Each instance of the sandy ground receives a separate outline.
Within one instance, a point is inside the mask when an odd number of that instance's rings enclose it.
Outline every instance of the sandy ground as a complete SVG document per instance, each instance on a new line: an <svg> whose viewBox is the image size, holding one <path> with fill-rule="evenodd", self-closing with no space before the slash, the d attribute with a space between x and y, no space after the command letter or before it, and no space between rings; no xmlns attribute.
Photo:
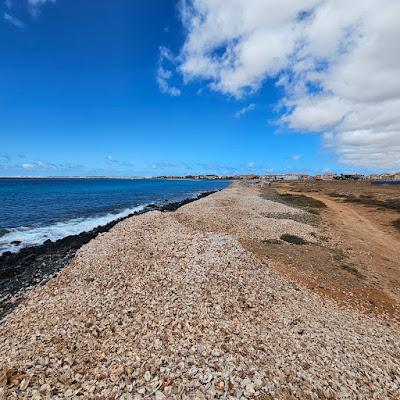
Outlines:
<svg viewBox="0 0 400 400"><path fill-rule="evenodd" d="M339 192L347 196L360 196L372 200L391 200L400 206L400 187L384 186L374 186L362 183L334 182L315 182L311 184L277 184L271 189L280 193L291 193L302 194L321 201L328 207L321 212L318 231L319 246L306 246L296 252L294 263L287 258L294 255L289 251L283 253L278 249L269 249L269 256L274 258L280 269L311 288L352 305L359 305L366 311L385 312L398 317L400 301L400 229L393 224L400 218L399 210L379 207L373 204L365 204L346 201L344 197L336 197Z"/></svg>
<svg viewBox="0 0 400 400"><path fill-rule="evenodd" d="M400 397L400 331L398 322L386 316L363 312L335 301L280 271L276 248L293 255L292 264L297 264L295 257L301 248L321 248L319 229L311 215L302 210L262 198L260 188L235 186L185 206L173 213L152 212L125 220L80 249L71 264L45 285L29 292L19 306L5 318L0 328L0 397L10 399L221 399L396 399ZM280 236L290 233L312 244L297 246L282 241Z"/></svg>

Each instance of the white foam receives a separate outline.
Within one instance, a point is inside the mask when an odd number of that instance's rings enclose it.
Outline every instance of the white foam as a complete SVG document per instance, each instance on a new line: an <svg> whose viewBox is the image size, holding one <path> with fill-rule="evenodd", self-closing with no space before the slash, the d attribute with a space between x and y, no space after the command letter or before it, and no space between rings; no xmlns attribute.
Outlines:
<svg viewBox="0 0 400 400"><path fill-rule="evenodd" d="M115 220L122 218L142 210L146 207L141 205L136 207L125 209L117 213L111 213L101 216L96 216L84 218L77 218L62 222L58 222L51 225L31 228L27 227L21 227L9 229L8 232L0 237L0 255L6 251L17 252L24 247L43 244L48 239L55 241L70 235L75 235L92 230L97 227L106 225ZM21 244L17 246L11 243L19 240Z"/></svg>

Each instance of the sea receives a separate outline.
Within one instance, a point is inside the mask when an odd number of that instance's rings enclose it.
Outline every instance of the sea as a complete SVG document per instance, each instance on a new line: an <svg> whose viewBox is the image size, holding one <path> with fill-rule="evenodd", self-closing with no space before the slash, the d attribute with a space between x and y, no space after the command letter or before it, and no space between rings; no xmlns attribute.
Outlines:
<svg viewBox="0 0 400 400"><path fill-rule="evenodd" d="M0 178L0 255L6 251L17 252L24 247L43 244L48 239L53 241L69 236L92 230L96 227L105 225L112 221L142 210L151 203L159 205L195 197L199 194L206 191L222 189L229 185L230 181L210 180L171 180L149 179L77 178Z"/></svg>

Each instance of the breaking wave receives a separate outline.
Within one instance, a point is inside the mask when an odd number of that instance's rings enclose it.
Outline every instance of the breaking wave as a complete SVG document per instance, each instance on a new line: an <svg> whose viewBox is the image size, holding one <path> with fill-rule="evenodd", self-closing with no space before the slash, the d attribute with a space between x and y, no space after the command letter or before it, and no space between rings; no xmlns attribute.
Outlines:
<svg viewBox="0 0 400 400"><path fill-rule="evenodd" d="M110 213L100 216L94 216L70 219L70 220L59 222L50 225L35 227L23 227L4 229L0 234L0 255L6 251L17 252L25 247L39 245L43 244L47 240L55 241L71 235L77 235L84 232L90 231L97 227L106 225L111 222L142 210L146 207L141 205L133 208L128 208L116 213Z"/></svg>

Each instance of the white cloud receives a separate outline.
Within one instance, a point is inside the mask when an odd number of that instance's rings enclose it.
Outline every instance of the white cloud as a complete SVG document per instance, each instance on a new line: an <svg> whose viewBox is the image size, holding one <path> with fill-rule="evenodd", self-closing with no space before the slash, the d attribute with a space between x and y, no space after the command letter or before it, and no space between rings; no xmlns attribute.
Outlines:
<svg viewBox="0 0 400 400"><path fill-rule="evenodd" d="M13 16L6 12L3 15L4 20L18 28L23 29L25 26L25 24L19 19Z"/></svg>
<svg viewBox="0 0 400 400"><path fill-rule="evenodd" d="M256 105L252 103L247 106L244 107L235 113L235 117L238 118L240 118L248 112L254 110L256 107Z"/></svg>
<svg viewBox="0 0 400 400"><path fill-rule="evenodd" d="M15 10L15 0L6 0L3 2L4 6L7 10L3 15L3 19L9 23L21 29L25 28L25 22L22 20L10 14ZM56 0L25 0L24 5L28 10L32 17L36 17L39 14L40 10L45 4L56 3Z"/></svg>
<svg viewBox="0 0 400 400"><path fill-rule="evenodd" d="M156 79L160 90L162 93L167 94L174 97L180 96L181 92L178 88L170 84L170 81L173 76L173 72L164 65L168 62L172 67L175 67L176 60L169 50L165 47L161 47Z"/></svg>
<svg viewBox="0 0 400 400"><path fill-rule="evenodd" d="M210 89L238 98L253 93L262 86L265 80L272 79L284 88L286 94L282 102L285 112L281 122L296 130L325 133L326 143L336 149L341 161L354 166L369 166L395 169L400 167L400 53L398 49L400 4L398 0L287 0L182 0L181 15L188 34L180 53L178 67L186 82L200 79L207 82Z"/></svg>
<svg viewBox="0 0 400 400"><path fill-rule="evenodd" d="M117 159L115 159L112 155L108 155L106 158L107 161L109 165L113 165L117 167L127 169L127 168L132 169L130 168L135 167L135 164L129 161L125 161Z"/></svg>
<svg viewBox="0 0 400 400"><path fill-rule="evenodd" d="M54 3L57 1L55 0L28 0L28 3L34 13L37 12L38 9L48 3Z"/></svg>
<svg viewBox="0 0 400 400"><path fill-rule="evenodd" d="M35 169L39 170L50 171L54 171L59 169L62 165L60 163L59 165L40 161L34 161L36 162L28 163L23 163L18 166L21 168L27 170Z"/></svg>
<svg viewBox="0 0 400 400"><path fill-rule="evenodd" d="M34 167L34 165L30 163L23 163L19 166L21 166L21 168L26 169L33 169Z"/></svg>
<svg viewBox="0 0 400 400"><path fill-rule="evenodd" d="M292 156L292 159L296 161L297 161L301 159L301 156L297 154L296 154Z"/></svg>
<svg viewBox="0 0 400 400"><path fill-rule="evenodd" d="M181 93L180 89L169 84L169 79L171 79L173 75L171 71L166 69L164 69L161 65L158 67L157 74L157 82L162 93L167 94L171 96L179 96Z"/></svg>
<svg viewBox="0 0 400 400"><path fill-rule="evenodd" d="M46 3L55 3L55 0L28 0L29 4L33 6L40 6L45 4Z"/></svg>

